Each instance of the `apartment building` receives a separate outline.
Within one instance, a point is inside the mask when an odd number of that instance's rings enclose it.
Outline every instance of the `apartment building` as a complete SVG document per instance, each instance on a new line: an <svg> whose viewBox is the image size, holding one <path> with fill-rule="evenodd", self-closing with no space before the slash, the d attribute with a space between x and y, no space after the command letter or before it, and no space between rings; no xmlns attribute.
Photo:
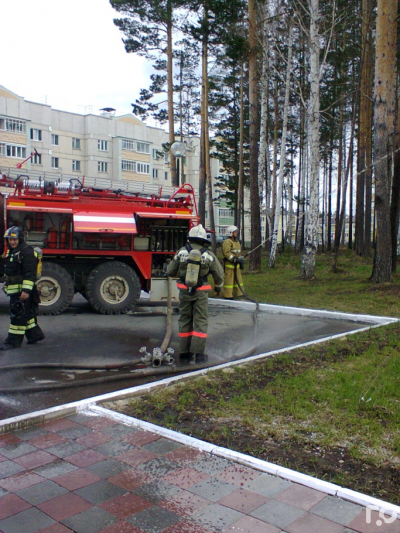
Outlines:
<svg viewBox="0 0 400 533"><path fill-rule="evenodd" d="M28 101L0 85L0 171L6 174L10 172L15 173L17 164L24 163L19 173L25 172L33 177L70 179L74 177L81 180L85 176L85 184L108 188L111 182L132 191L139 190L148 185L153 185L155 193L161 187L171 187L171 173L169 153L164 151L163 144L169 142L169 135L161 128L148 126L133 115L116 116L114 109L109 107L99 110L99 114L79 114L53 109L50 105ZM200 143L197 137L193 136L184 139L187 149L186 156L178 159L178 171L180 183L189 182L197 191L199 184ZM223 206L214 205L214 213L217 235L223 236L227 226L233 224L233 213ZM212 176L219 176L219 160L211 159ZM30 159L23 163L35 150L37 153Z"/></svg>

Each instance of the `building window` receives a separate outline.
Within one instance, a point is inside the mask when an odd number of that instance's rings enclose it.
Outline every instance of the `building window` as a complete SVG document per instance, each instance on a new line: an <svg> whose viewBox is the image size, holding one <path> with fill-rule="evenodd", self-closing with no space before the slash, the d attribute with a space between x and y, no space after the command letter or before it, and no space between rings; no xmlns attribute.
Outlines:
<svg viewBox="0 0 400 533"><path fill-rule="evenodd" d="M164 161L165 163L169 163L169 154L166 152L164 155Z"/></svg>
<svg viewBox="0 0 400 533"><path fill-rule="evenodd" d="M228 228L224 227L220 227L219 229L219 233L221 236L226 235L226 229Z"/></svg>
<svg viewBox="0 0 400 533"><path fill-rule="evenodd" d="M20 120L14 119L4 118L0 118L0 130L11 131L9 132L20 133L26 133L26 122Z"/></svg>
<svg viewBox="0 0 400 533"><path fill-rule="evenodd" d="M130 151L134 151L135 149L135 142L131 140L127 139L123 139L122 142L122 149L125 150Z"/></svg>
<svg viewBox="0 0 400 533"><path fill-rule="evenodd" d="M98 164L98 172L108 173L108 162L99 161Z"/></svg>
<svg viewBox="0 0 400 533"><path fill-rule="evenodd" d="M134 161L130 160L122 160L121 163L121 167L123 171L136 172L136 164Z"/></svg>
<svg viewBox="0 0 400 533"><path fill-rule="evenodd" d="M150 172L150 166L149 164L141 163L137 163L137 173L145 174L149 174Z"/></svg>
<svg viewBox="0 0 400 533"><path fill-rule="evenodd" d="M137 152L142 153L149 154L150 152L150 145L144 143L138 142L137 143Z"/></svg>
<svg viewBox="0 0 400 533"><path fill-rule="evenodd" d="M51 160L51 167L54 168L59 168L59 158L57 157L52 157Z"/></svg>
<svg viewBox="0 0 400 533"><path fill-rule="evenodd" d="M42 131L38 129L31 129L30 132L30 136L31 140L38 141L42 141Z"/></svg>
<svg viewBox="0 0 400 533"><path fill-rule="evenodd" d="M26 147L22 146L0 143L0 154L5 157L18 158L26 158Z"/></svg>
<svg viewBox="0 0 400 533"><path fill-rule="evenodd" d="M232 209L226 208L220 208L219 211L219 217L222 218L232 218L234 217L234 213Z"/></svg>
<svg viewBox="0 0 400 533"><path fill-rule="evenodd" d="M158 169L153 169L153 178L159 179L158 178Z"/></svg>
<svg viewBox="0 0 400 533"><path fill-rule="evenodd" d="M80 139L78 138L73 138L72 141L72 148L75 149L81 149Z"/></svg>
<svg viewBox="0 0 400 533"><path fill-rule="evenodd" d="M75 171L79 171L81 170L81 166L80 163L82 163L78 160L73 160L72 163L72 170Z"/></svg>
<svg viewBox="0 0 400 533"><path fill-rule="evenodd" d="M103 151L107 151L108 149L108 141L100 140L98 140L98 150Z"/></svg>
<svg viewBox="0 0 400 533"><path fill-rule="evenodd" d="M32 163L35 165L41 165L42 163L41 158L41 154L35 154L32 159Z"/></svg>
<svg viewBox="0 0 400 533"><path fill-rule="evenodd" d="M59 138L58 134L51 134L51 144L57 146L59 145Z"/></svg>
<svg viewBox="0 0 400 533"><path fill-rule="evenodd" d="M167 182L168 178L168 173L166 170L164 173L164 178Z"/></svg>

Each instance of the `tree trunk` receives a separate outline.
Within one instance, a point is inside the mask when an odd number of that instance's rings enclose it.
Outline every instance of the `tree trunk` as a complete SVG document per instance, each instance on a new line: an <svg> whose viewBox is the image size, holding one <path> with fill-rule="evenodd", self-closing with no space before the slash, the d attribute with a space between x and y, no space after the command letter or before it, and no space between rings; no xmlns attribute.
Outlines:
<svg viewBox="0 0 400 533"><path fill-rule="evenodd" d="M244 224L242 224L242 218L244 202L244 66L242 62L241 67L240 90L240 122L239 145L239 171L238 190L237 197L238 195L237 214L236 218L238 230L238 235L240 235L242 230L242 242L245 246L245 231Z"/></svg>
<svg viewBox="0 0 400 533"><path fill-rule="evenodd" d="M396 80L396 49L398 0L378 0L376 28L376 43L374 97L374 159L375 181L375 202L377 233L377 237L372 280L376 283L387 282L391 281L392 267L392 245L390 231L390 220L391 158L393 153L394 133L394 100Z"/></svg>
<svg viewBox="0 0 400 533"><path fill-rule="evenodd" d="M205 212L206 190L206 147L205 143L206 127L206 109L205 102L206 98L205 96L206 90L207 64L207 43L204 37L202 45L202 82L201 105L201 137L199 175L199 216L201 224L205 225Z"/></svg>
<svg viewBox="0 0 400 533"><path fill-rule="evenodd" d="M308 135L310 151L310 181L309 208L307 212L307 219L305 231L305 244L300 272L301 277L305 279L312 279L315 275L315 259L318 241L319 219L319 152L320 130L319 87L320 78L319 65L320 41L318 24L319 18L319 0L308 0L310 15L310 92L308 115L309 119Z"/></svg>
<svg viewBox="0 0 400 533"><path fill-rule="evenodd" d="M167 7L168 16L167 33L167 71L168 99L168 112L169 134L169 142L171 147L175 140L175 132L174 128L175 118L174 111L173 92L173 52L172 35L173 31L172 16L172 4L171 0L168 0ZM170 156L171 182L173 187L179 186L179 178L177 174L176 162L176 158L170 150Z"/></svg>
<svg viewBox="0 0 400 533"><path fill-rule="evenodd" d="M251 215L251 249L255 248L261 244L260 209L260 203L258 173L258 136L259 132L258 121L257 69L257 31L256 0L249 0L248 5L249 29L249 93L250 115L250 148L249 152L250 160L250 193ZM255 271L260 270L261 262L261 246L250 255L250 270Z"/></svg>

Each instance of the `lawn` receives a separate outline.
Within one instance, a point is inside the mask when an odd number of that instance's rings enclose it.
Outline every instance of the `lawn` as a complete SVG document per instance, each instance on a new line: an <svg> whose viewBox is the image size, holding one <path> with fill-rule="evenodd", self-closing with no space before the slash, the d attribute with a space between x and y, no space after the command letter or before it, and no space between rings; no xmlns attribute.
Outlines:
<svg viewBox="0 0 400 533"><path fill-rule="evenodd" d="M400 483L400 324L396 323L329 342L295 350L257 363L243 364L227 371L211 372L205 377L180 384L115 407L124 413L233 449L400 505L399 489ZM261 274L244 273L245 292L251 297L265 303L388 316L400 316L399 301L399 277L395 274L393 283L374 286L368 280L371 270L371 262L347 252L340 257L338 274L331 271L331 255L318 255L316 277L311 283L298 279L301 258L287 253L279 255L275 269L268 269L264 258Z"/></svg>

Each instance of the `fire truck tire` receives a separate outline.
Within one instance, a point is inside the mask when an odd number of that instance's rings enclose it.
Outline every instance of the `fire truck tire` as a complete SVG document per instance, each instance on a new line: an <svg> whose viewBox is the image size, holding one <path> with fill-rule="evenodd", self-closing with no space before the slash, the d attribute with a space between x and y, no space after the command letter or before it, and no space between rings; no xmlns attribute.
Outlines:
<svg viewBox="0 0 400 533"><path fill-rule="evenodd" d="M44 262L42 270L42 275L37 285L41 301L39 308L39 315L59 315L68 308L74 296L75 290L73 281L69 273L62 267L54 263L50 263Z"/></svg>
<svg viewBox="0 0 400 533"><path fill-rule="evenodd" d="M85 292L90 305L96 311L102 314L123 314L133 309L140 296L141 290L141 285L139 277L132 268L121 262L106 262L97 267L90 273L85 286Z"/></svg>

